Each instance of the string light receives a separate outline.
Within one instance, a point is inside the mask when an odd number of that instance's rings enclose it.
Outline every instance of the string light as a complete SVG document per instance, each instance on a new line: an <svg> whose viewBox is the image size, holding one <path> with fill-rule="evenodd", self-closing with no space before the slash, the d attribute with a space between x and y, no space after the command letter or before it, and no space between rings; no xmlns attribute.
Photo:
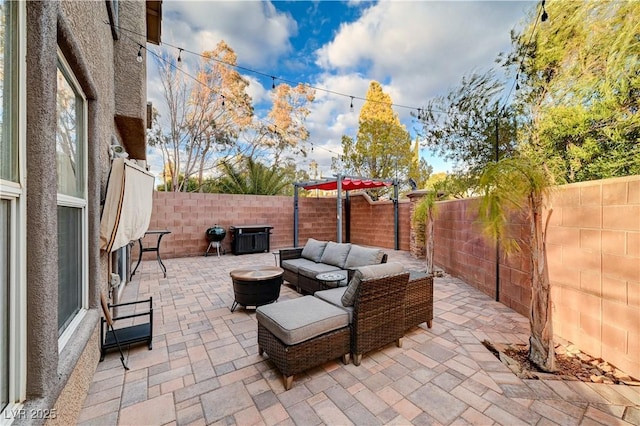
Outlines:
<svg viewBox="0 0 640 426"><path fill-rule="evenodd" d="M354 110L353 99L354 99L352 95L351 97L350 106L350 112L354 112Z"/></svg>
<svg viewBox="0 0 640 426"><path fill-rule="evenodd" d="M365 97L355 96L335 91L321 87L313 86L307 83L296 82L262 72L235 64L229 63L219 59L202 55L196 52L176 46L166 42L162 42L162 45L177 49L196 56L247 72L267 77L272 79L272 89L275 89L275 80L277 79L292 86L296 86L299 84L304 84L307 88L339 96L348 97L372 103L387 105L391 107L401 108L415 110L416 106L411 106L371 99ZM138 33L130 29L119 26L113 25L115 28L143 38L147 38L145 34ZM103 22L108 25L111 25L108 21ZM444 113L447 111L438 111Z"/></svg>
<svg viewBox="0 0 640 426"><path fill-rule="evenodd" d="M139 49L137 54L137 58L136 59L138 63L142 63L143 61L142 51L143 47L142 45L139 45Z"/></svg>
<svg viewBox="0 0 640 426"><path fill-rule="evenodd" d="M161 55L157 54L152 50L146 50L149 52L159 60L162 61L173 68L179 71L197 83L200 84L217 93L217 90L212 88L204 83L169 61ZM313 147L317 145L319 149L321 149L331 154L340 158L341 154L334 151L321 145L317 144L310 140L305 141L312 146L312 150L313 152ZM272 127L268 130L272 133L278 134L280 130L276 124L264 119L256 118L260 121ZM218 93L221 98L221 104L224 108L226 96ZM137 44L138 44L140 48L144 48L139 43L135 42L135 40L125 34L122 35Z"/></svg>
<svg viewBox="0 0 640 426"><path fill-rule="evenodd" d="M179 52L177 60L178 65L181 65L182 63L181 52L182 54L183 49L181 48L179 48Z"/></svg>
<svg viewBox="0 0 640 426"><path fill-rule="evenodd" d="M541 16L541 20L542 22L546 22L548 18L548 15L545 8L545 0L542 0L541 4L542 6L542 11L543 11Z"/></svg>
<svg viewBox="0 0 640 426"><path fill-rule="evenodd" d="M418 110L417 119L420 120L422 119L422 111L419 107Z"/></svg>
<svg viewBox="0 0 640 426"><path fill-rule="evenodd" d="M520 58L519 70L516 74L516 77L505 99L505 103L501 109L504 112L506 108L508 99L509 99L514 89L519 90L520 89L519 80L519 76L521 72L524 73L525 71L524 62L526 55L523 55L521 59ZM539 21L543 22L548 19L548 15L545 9L545 0L541 0L541 8L535 21L528 41L527 46L530 45L537 28Z"/></svg>

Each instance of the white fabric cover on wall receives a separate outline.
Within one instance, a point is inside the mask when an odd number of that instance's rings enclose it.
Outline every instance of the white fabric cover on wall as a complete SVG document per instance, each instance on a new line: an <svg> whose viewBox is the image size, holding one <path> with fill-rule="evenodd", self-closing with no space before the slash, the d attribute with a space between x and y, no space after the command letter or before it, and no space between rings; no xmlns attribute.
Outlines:
<svg viewBox="0 0 640 426"><path fill-rule="evenodd" d="M121 158L115 158L112 163L105 203L101 219L100 234L101 249L108 252L112 252L128 244L129 242L143 237L149 226L152 209L152 197L155 180L154 176L139 166L133 161Z"/></svg>

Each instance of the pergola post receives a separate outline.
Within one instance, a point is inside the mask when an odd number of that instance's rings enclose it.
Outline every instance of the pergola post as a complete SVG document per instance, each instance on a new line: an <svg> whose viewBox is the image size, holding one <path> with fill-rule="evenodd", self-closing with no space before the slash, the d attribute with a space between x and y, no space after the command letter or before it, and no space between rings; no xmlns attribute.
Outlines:
<svg viewBox="0 0 640 426"><path fill-rule="evenodd" d="M398 183L397 179L393 179L394 193L394 249L399 250L400 243L399 240L399 207L398 209L399 200Z"/></svg>
<svg viewBox="0 0 640 426"><path fill-rule="evenodd" d="M293 245L294 247L298 247L298 213L299 207L298 209L299 186L296 184L294 184L294 216L293 221L294 219L293 230Z"/></svg>
<svg viewBox="0 0 640 426"><path fill-rule="evenodd" d="M339 173L337 176L337 242L342 244L342 201L341 197L342 183L342 177Z"/></svg>
<svg viewBox="0 0 640 426"><path fill-rule="evenodd" d="M399 251L398 220L398 184L397 180L370 179L350 176L345 176L338 174L335 179L318 180L294 183L294 229L293 233L294 245L297 248L299 235L298 207L299 195L299 187L308 190L314 189L333 190L337 190L337 225L336 240L339 244L343 242L343 214L342 189L345 188L345 208L348 220L350 221L350 207L349 190L377 188L390 185L391 182L394 186L394 219L395 249ZM350 225L348 222L345 227L346 231L346 239L350 243Z"/></svg>
<svg viewBox="0 0 640 426"><path fill-rule="evenodd" d="M347 243L351 242L350 235L350 230L351 212L350 195L349 190L345 191L345 214L346 218L345 225L345 239Z"/></svg>

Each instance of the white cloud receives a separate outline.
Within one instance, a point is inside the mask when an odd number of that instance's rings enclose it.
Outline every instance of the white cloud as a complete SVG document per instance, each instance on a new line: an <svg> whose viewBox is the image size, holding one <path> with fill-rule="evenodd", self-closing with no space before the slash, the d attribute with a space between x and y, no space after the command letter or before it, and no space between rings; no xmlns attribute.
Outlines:
<svg viewBox="0 0 640 426"><path fill-rule="evenodd" d="M316 64L331 72L360 71L379 81L388 83L399 96L393 103L424 104L425 100L448 89L459 82L461 77L475 68L485 69L491 66L498 53L510 49L510 31L523 16L533 3L529 2L451 2L380 2L366 9L360 19L351 23L343 24L333 40L318 50ZM366 70L361 69L366 64Z"/></svg>
<svg viewBox="0 0 640 426"><path fill-rule="evenodd" d="M394 104L410 106L416 109L393 107L410 132L416 124L410 115L434 96L443 95L460 82L462 76L476 70L485 70L495 65L494 61L499 53L511 49L510 32L532 7L534 2L432 1L408 2L381 2L369 6L357 21L342 24L334 39L316 51L316 64L325 71L318 84L336 91L365 97L369 79L380 81L384 91L390 95ZM347 104L348 100L326 100L314 109L309 122L318 122L317 128L327 133L335 130L330 140L339 139L338 133L348 133L336 123L332 126L321 126L325 119L338 112L340 103ZM428 162L438 171L448 170L450 165L426 152ZM350 76L359 75L360 84L338 84L342 79L330 75ZM360 106L356 106L355 122L351 123L357 130L357 114Z"/></svg>
<svg viewBox="0 0 640 426"><path fill-rule="evenodd" d="M163 1L163 40L179 47L199 53L206 50L213 50L220 40L226 41L234 50L242 62L250 66L264 66L275 63L281 56L291 50L289 38L297 32L297 24L289 15L278 12L271 3L250 1L204 1L200 2L172 1Z"/></svg>
<svg viewBox="0 0 640 426"><path fill-rule="evenodd" d="M484 1L401 1L370 3L351 0L351 5L364 11L358 20L341 25L332 40L316 51L315 61L317 69L306 68L304 61L292 54L292 41L298 30L298 25L289 14L277 11L272 3L250 1L191 2L164 0L163 5L163 41L196 52L213 49L220 40L225 40L235 51L242 65L262 72L281 66L293 75L299 71L306 77L291 77L342 94L365 98L370 80L378 80L396 105L423 106L432 97L445 93L458 84L462 76L476 69L484 70L491 66L498 53L510 49L509 32L536 3L511 1L488 2ZM306 123L315 147L306 160L300 161L304 165L315 159L324 176L331 176L331 158L341 155L341 135L355 136L359 112L363 101L354 98L354 112L349 111L350 97L318 91ZM270 101L269 79L241 71L250 82L248 92L260 109L256 113L263 114ZM151 63L149 75L149 98L156 104L160 103L161 89ZM402 121L411 132L414 125L409 113L417 110L394 107ZM195 67L198 56L184 55L186 69ZM437 171L448 168L442 161L427 158Z"/></svg>

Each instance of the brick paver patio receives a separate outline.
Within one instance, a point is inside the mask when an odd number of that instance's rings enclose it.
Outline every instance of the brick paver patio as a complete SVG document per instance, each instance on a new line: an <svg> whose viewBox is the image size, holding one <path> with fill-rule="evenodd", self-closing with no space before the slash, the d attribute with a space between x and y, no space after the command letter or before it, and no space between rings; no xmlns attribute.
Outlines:
<svg viewBox="0 0 640 426"><path fill-rule="evenodd" d="M256 343L257 327L254 310L239 308L232 314L229 309L234 299L229 271L240 267L259 264L274 265L274 256L270 253L237 256L229 255L164 260L168 273L166 280L155 261L144 261L125 292L126 300L154 297L154 343L151 352L142 344L124 352L130 371L122 369L117 351L109 353L97 369L80 415L79 424L164 425L210 424L231 425L287 424L308 425L366 425L387 424L448 425L452 424L501 425L599 425L640 424L640 388L620 385L589 384L576 381L521 380L514 375L481 344L482 340L507 343L526 343L528 336L528 320L459 280L451 277L436 278L433 329L424 324L407 332L402 349L392 345L365 355L360 366L333 361L295 377L292 389L285 392L280 375L268 358L259 356ZM390 261L398 261L413 269L424 269L424 264L404 252L386 250ZM300 296L284 284L279 301Z"/></svg>

